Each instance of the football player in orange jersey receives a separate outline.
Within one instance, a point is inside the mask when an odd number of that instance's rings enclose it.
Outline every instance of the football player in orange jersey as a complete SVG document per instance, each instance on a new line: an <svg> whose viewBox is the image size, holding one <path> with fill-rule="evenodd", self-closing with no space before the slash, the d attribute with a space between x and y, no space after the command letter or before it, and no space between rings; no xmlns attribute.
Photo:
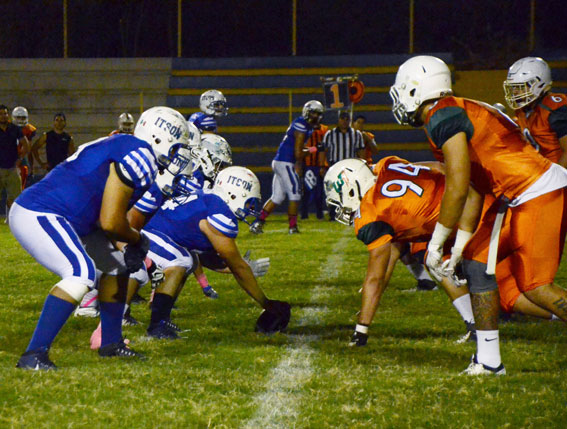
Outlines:
<svg viewBox="0 0 567 429"><path fill-rule="evenodd" d="M31 143L36 134L37 128L29 122L29 117L27 109L22 106L16 106L12 112L12 123L18 126L22 131L23 135L27 138L29 143ZM18 144L18 151L21 157L23 155L21 164L18 167L20 171L20 175L22 184L22 190L28 186L27 180L31 173L34 164L30 165L31 158L29 160L27 155L23 154L23 148L22 144Z"/></svg>
<svg viewBox="0 0 567 429"><path fill-rule="evenodd" d="M498 324L499 300L498 286L494 274L496 261L510 257L514 268L513 275L520 289L528 299L567 320L567 293L553 283L559 264L567 229L567 170L539 155L532 146L526 145L516 124L498 110L484 103L452 96L450 70L442 60L429 56L417 56L410 59L400 66L390 93L393 103L392 111L398 123L424 128L435 156L446 164L446 186L441 203L440 215L428 247L426 265L438 276L449 275L461 259L470 290L477 331L477 351L465 373L470 375L491 374L506 374L500 355ZM496 198L496 202L486 213L478 228L460 219L469 193L469 184L473 185L479 196L490 195ZM459 228L448 267L441 267L443 245L457 223ZM499 231L505 206L509 206L507 227Z"/></svg>
<svg viewBox="0 0 567 429"><path fill-rule="evenodd" d="M404 243L412 242L425 243L431 238L439 213L441 199L445 186L442 164L429 162L412 164L398 157L391 156L382 159L372 171L362 159L350 159L341 161L331 168L325 178L325 186L327 203L336 207L339 222L349 225L354 223L357 238L367 245L369 252L368 270L362 290L362 308L350 345L364 346L368 338L368 328L378 307L380 299L390 279L395 263L400 257ZM459 342L465 341L471 336L475 338L474 320L468 288L458 278L445 276L439 281L467 326L467 334ZM504 282L512 289L506 296L513 296L514 303L507 300L502 303L508 311L512 309L534 316L550 319L553 315L532 303L520 293L513 280ZM503 262L498 265L497 275L499 280L510 276L510 265ZM470 206L465 216L477 216L478 207ZM445 253L450 255L450 246L445 246Z"/></svg>
<svg viewBox="0 0 567 429"><path fill-rule="evenodd" d="M537 148L543 156L565 167L567 166L567 98L565 94L551 92L552 84L551 70L548 65L543 59L536 57L525 57L515 62L509 69L506 79L503 84L506 102L514 111L518 122L525 136L532 145Z"/></svg>

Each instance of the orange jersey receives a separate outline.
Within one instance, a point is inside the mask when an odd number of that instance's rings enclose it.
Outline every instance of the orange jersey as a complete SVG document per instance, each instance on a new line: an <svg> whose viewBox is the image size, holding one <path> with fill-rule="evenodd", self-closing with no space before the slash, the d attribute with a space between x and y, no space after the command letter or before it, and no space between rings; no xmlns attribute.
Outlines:
<svg viewBox="0 0 567 429"><path fill-rule="evenodd" d="M31 124L28 123L28 124L21 128L22 130L23 135L31 142L31 141L36 134L37 128Z"/></svg>
<svg viewBox="0 0 567 429"><path fill-rule="evenodd" d="M553 93L548 93L531 109L526 112L522 109L516 111L517 120L525 136L532 145L537 148L542 155L553 162L557 162L562 154L562 150L559 144L559 139L567 135L567 97L565 94Z"/></svg>
<svg viewBox="0 0 567 429"><path fill-rule="evenodd" d="M390 156L382 159L374 168L374 172L377 176L377 182L365 195L362 200L359 211L355 217L354 224L357 238L365 243L370 251L392 241L398 241L407 242L428 240L433 232L439 213L440 206L445 186L445 178L441 172L424 166L412 164L405 160L394 156Z"/></svg>
<svg viewBox="0 0 567 429"><path fill-rule="evenodd" d="M364 155L364 159L366 160L368 164L372 164L373 161L372 156L372 151L368 145L365 145ZM372 140L375 138L374 134L365 131L361 131L362 133L366 135Z"/></svg>
<svg viewBox="0 0 567 429"><path fill-rule="evenodd" d="M467 138L471 165L471 182L477 191L483 194L490 194L498 198L503 195L511 201L526 190L550 168L552 162L543 157L530 145L526 144L517 125L507 116L487 104L473 100L455 97L445 97L435 103L427 115L424 127L434 154L438 160L443 161L442 146L447 140L460 132L464 132Z"/></svg>
<svg viewBox="0 0 567 429"><path fill-rule="evenodd" d="M323 138L325 134L328 130L328 126L321 124L319 129L314 130L306 143L305 147L318 147L321 145ZM319 151L314 153L310 153L304 158L304 162L306 166L320 166L318 161Z"/></svg>

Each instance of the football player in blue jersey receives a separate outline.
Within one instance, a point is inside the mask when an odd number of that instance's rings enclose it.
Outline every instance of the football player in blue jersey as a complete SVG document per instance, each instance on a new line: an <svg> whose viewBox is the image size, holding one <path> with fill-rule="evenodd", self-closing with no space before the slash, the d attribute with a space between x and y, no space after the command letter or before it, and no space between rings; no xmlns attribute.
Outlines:
<svg viewBox="0 0 567 429"><path fill-rule="evenodd" d="M187 148L188 134L187 124L181 114L167 107L155 107L143 112L132 135L122 134L99 139L81 146L77 152L55 168L40 182L24 191L17 199L10 214L10 227L17 240L41 265L61 277L48 296L30 343L18 362L17 367L32 370L45 370L56 369L48 354L51 344L82 297L95 283L97 269L103 272L99 287L100 313L102 325L102 346L99 350L99 356L142 357L123 343L121 326L129 272L134 272L142 266L149 244L148 238L130 226L126 215L128 210L152 184L159 170L166 169L176 176L190 161ZM127 243L123 253L117 250L113 241Z"/></svg>
<svg viewBox="0 0 567 429"><path fill-rule="evenodd" d="M256 209L260 202L260 184L255 175L249 170L243 167L229 167L218 173L212 193L197 192L189 194L185 198L168 200L142 230L150 238L150 249L148 254L164 271L165 279L156 289L153 301L151 319L147 332L150 337L173 339L178 338L176 325L171 322L170 317L173 304L188 274L192 272L198 263L198 257L194 251L218 255L218 270L232 273L239 284L259 305L282 323L267 330L273 332L284 329L289 321L289 304L278 301L269 300L257 283L251 264L241 257L235 241L238 232L238 220L246 221L247 217L256 215Z"/></svg>
<svg viewBox="0 0 567 429"><path fill-rule="evenodd" d="M166 174L157 177L156 183L136 204L130 211L128 216L132 224L140 230L156 212L163 203L165 198L200 191L210 194L214 182L219 171L232 164L232 155L230 147L223 137L213 134L203 134L200 139L200 144L192 144L192 154L196 168L186 174L176 177L173 183L173 176ZM195 268L194 274L205 295L210 298L214 299L218 298L218 294L210 285L200 265ZM156 185L163 181L161 188L167 191L167 196ZM188 126L195 128L192 124Z"/></svg>
<svg viewBox="0 0 567 429"><path fill-rule="evenodd" d="M274 172L271 197L264 205L259 217L253 223L250 227L250 231L255 234L262 233L264 224L266 219L278 205L282 204L287 196L289 200L288 212L289 226L289 234L298 233L297 220L298 204L301 198L301 191L299 178L302 174L302 160L309 153L317 151L316 147L305 148L305 146L312 132L320 126L324 111L324 107L319 101L311 100L304 104L302 115L293 120L284 137L272 162L272 168Z"/></svg>
<svg viewBox="0 0 567 429"><path fill-rule="evenodd" d="M217 123L216 118L226 116L228 112L227 102L225 96L219 90L207 90L200 97L200 106L201 112L196 112L189 117L188 121L194 124L200 131L204 133L208 132L213 133L217 133Z"/></svg>

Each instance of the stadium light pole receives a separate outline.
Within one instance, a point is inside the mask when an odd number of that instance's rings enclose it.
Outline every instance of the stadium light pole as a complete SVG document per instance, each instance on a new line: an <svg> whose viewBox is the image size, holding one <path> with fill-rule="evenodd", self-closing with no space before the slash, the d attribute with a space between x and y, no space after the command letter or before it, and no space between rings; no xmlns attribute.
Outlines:
<svg viewBox="0 0 567 429"><path fill-rule="evenodd" d="M297 44L297 0L292 0L292 56L296 56Z"/></svg>
<svg viewBox="0 0 567 429"><path fill-rule="evenodd" d="M67 58L68 56L68 39L67 18L67 0L63 0L63 58Z"/></svg>
<svg viewBox="0 0 567 429"><path fill-rule="evenodd" d="M177 5L177 38L177 56L179 59L182 55L182 0L178 0Z"/></svg>
<svg viewBox="0 0 567 429"><path fill-rule="evenodd" d="M410 55L414 53L414 0L409 0L409 45L408 49Z"/></svg>
<svg viewBox="0 0 567 429"><path fill-rule="evenodd" d="M529 42L529 49L531 53L534 50L535 46L535 0L531 0L530 3L530 21Z"/></svg>

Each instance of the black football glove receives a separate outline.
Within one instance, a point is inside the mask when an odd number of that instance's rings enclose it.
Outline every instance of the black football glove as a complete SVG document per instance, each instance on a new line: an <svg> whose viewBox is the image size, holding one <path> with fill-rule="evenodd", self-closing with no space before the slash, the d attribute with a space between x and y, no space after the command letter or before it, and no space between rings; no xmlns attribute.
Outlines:
<svg viewBox="0 0 567 429"><path fill-rule="evenodd" d="M149 249L150 243L149 239L142 233L140 236L140 241L136 244L127 244L124 249L124 259L128 272L133 273L139 270L143 266L146 255Z"/></svg>
<svg viewBox="0 0 567 429"><path fill-rule="evenodd" d="M281 301L272 300L268 300L265 308L259 317L256 323L255 331L266 334L272 334L280 331L284 331L288 325L291 315L291 307L289 303Z"/></svg>

